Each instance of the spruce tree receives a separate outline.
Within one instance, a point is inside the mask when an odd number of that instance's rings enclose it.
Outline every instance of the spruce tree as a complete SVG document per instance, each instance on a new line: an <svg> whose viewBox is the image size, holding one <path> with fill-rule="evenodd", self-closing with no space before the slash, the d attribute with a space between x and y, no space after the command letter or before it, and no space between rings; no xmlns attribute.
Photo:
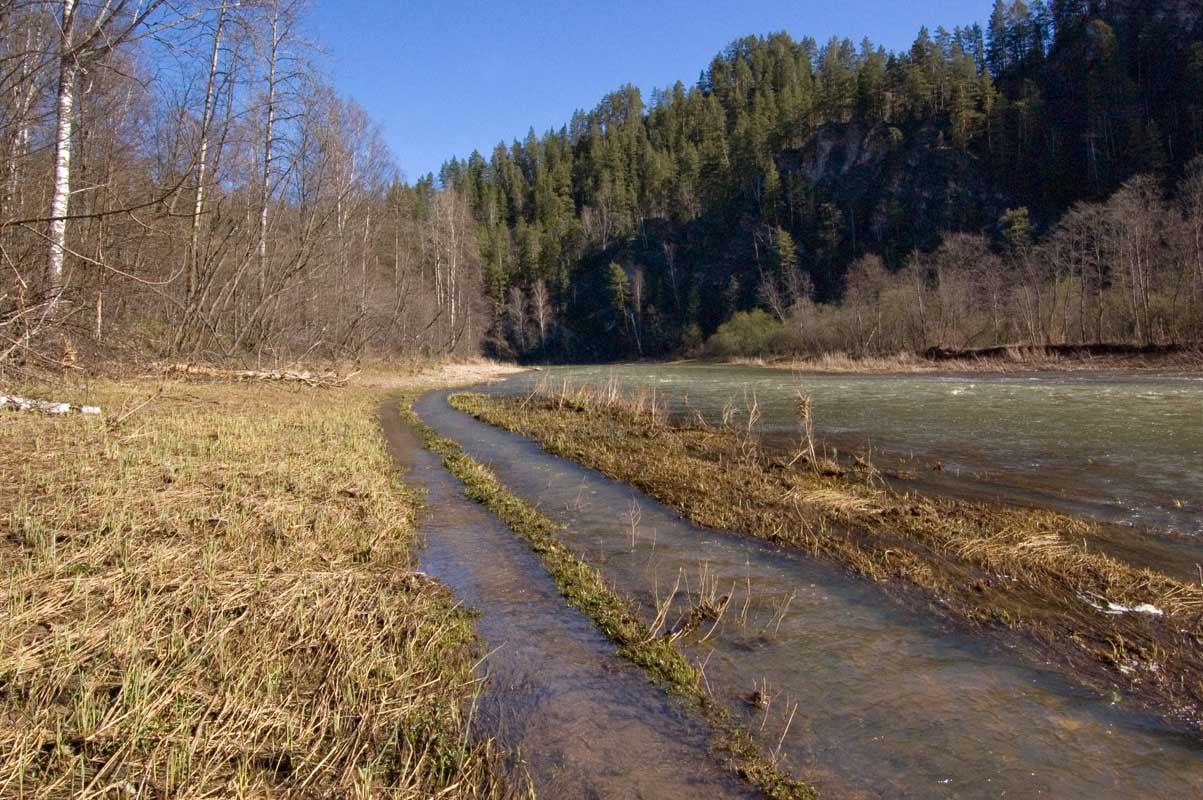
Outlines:
<svg viewBox="0 0 1203 800"><path fill-rule="evenodd" d="M1008 66L1008 19L1007 8L1004 0L995 0L988 24L986 39L986 59L989 70L996 77L1001 76L1006 70Z"/></svg>
<svg viewBox="0 0 1203 800"><path fill-rule="evenodd" d="M786 229L779 227L775 228L773 237L774 247L775 264L778 276L783 280L792 275L797 268L798 262L798 256L797 247L793 238Z"/></svg>

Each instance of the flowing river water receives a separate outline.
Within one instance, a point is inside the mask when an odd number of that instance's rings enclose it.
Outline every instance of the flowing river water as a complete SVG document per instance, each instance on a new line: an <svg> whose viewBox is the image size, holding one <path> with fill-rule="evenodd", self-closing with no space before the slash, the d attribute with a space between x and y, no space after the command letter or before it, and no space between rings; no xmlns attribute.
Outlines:
<svg viewBox="0 0 1203 800"><path fill-rule="evenodd" d="M746 537L696 527L630 487L547 454L534 443L480 423L448 407L445 392L425 396L415 407L426 423L462 444L470 455L494 467L509 488L564 524L563 541L604 572L609 581L639 602L648 620L678 586L671 622L688 607L687 595L708 591L733 596L728 613L705 641L689 647L715 697L747 722L793 771L814 779L828 796L972 798L980 797L1173 798L1203 796L1203 749L1194 738L1168 730L1153 718L1121 710L1112 701L1066 683L1055 670L1035 667L997 644L966 635L930 616L890 600L880 589L794 551L780 550ZM491 602L511 606L510 619L480 632L495 647L531 628L522 619L525 601L503 596L534 578L513 575L515 556L497 557L493 548L514 549L491 532L486 536L459 534L455 552L427 554L433 572L461 592L461 585L497 584L498 591L463 596L489 619ZM627 735L622 727L591 730L591 747L615 747ZM523 707L523 696L504 699L529 719L528 729L544 724L545 712ZM611 713L625 718L646 713L646 706ZM599 688L601 702L622 701ZM523 380L500 389L521 390ZM549 725L567 724L553 713Z"/></svg>
<svg viewBox="0 0 1203 800"><path fill-rule="evenodd" d="M877 464L911 475L904 488L932 489L949 494L992 498L1054 508L1114 525L1154 532L1161 536L1109 532L1118 556L1198 579L1203 543L1203 375L1115 372L984 374L881 374L793 373L775 368L687 364L566 367L518 376L505 384L504 392L525 393L542 381L605 384L614 379L626 392L649 388L671 409L717 420L729 401L740 411L754 398L761 412L760 431L772 441L796 443L799 431L796 403L799 388L812 397L815 430L822 443L841 452L870 453Z"/></svg>
<svg viewBox="0 0 1203 800"><path fill-rule="evenodd" d="M411 483L425 489L429 512L420 524L425 543L419 559L423 570L454 590L457 600L480 613L475 629L491 649L483 664L489 680L476 712L478 727L522 759L518 780L529 774L541 797L587 798L594 797L750 797L750 789L726 773L709 753L709 729L649 684L641 671L619 658L603 635L564 602L531 548L482 507L465 497L463 488L421 444L390 402L381 411L381 422L395 459Z"/></svg>

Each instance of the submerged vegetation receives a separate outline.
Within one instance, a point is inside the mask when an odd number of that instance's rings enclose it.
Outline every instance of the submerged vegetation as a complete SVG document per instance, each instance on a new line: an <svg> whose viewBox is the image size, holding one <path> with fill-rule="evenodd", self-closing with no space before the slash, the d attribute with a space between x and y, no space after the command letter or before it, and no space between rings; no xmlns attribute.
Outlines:
<svg viewBox="0 0 1203 800"><path fill-rule="evenodd" d="M1068 665L1076 678L1098 689L1119 691L1188 727L1197 729L1203 717L1203 651L1199 618L1203 607L1203 586L1134 567L1091 546L1092 526L1084 521L1053 512L896 493L882 485L870 463L844 467L815 454L812 438L788 454L762 449L753 430L755 404L739 413L732 407L720 426L697 420L672 420L651 395L627 397L613 385L605 389L563 385L522 399L456 394L452 405L485 421L537 439L549 451L634 485L703 526L742 532L826 558L870 579L896 586L902 599L922 597L955 620L1021 635L1015 640ZM802 395L799 408L803 416L810 411Z"/></svg>
<svg viewBox="0 0 1203 800"><path fill-rule="evenodd" d="M472 670L478 656L470 616L445 589L414 570L415 510L421 499L396 479L373 413L384 392L360 388L319 392L256 384L102 382L74 399L99 403L109 415L63 417L0 412L0 564L0 797L193 796L493 797L508 794L492 744L469 737L468 718L479 683Z"/></svg>
<svg viewBox="0 0 1203 800"><path fill-rule="evenodd" d="M423 423L409 407L410 401L401 401L403 417L422 437L426 448L442 457L445 467L464 484L468 496L485 506L534 549L566 600L591 619L618 648L619 654L642 668L660 687L696 705L713 727L716 747L730 758L733 768L740 776L759 788L767 797L785 800L805 800L816 796L813 788L788 776L762 752L750 735L734 723L729 713L715 703L701 687L702 674L676 643L679 637L661 633L655 625L646 625L638 616L632 601L607 584L599 571L572 553L555 535L559 525L529 503L511 493L491 470L470 458L455 441L439 435Z"/></svg>

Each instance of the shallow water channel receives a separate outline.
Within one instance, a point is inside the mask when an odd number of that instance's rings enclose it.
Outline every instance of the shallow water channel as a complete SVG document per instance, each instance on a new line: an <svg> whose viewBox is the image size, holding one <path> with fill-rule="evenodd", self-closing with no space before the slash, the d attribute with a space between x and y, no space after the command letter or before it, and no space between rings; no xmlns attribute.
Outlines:
<svg viewBox="0 0 1203 800"><path fill-rule="evenodd" d="M476 712L478 728L523 759L518 777L528 773L541 798L634 797L749 797L752 790L727 774L709 751L709 729L649 683L642 672L617 656L612 645L585 618L566 604L530 547L482 507L466 498L461 484L444 469L438 457L422 448L413 432L406 427L390 403L381 410L382 424L395 459L406 472L406 480L426 490L429 511L419 523L426 546L420 551L420 567L454 590L457 600L481 613L475 627L490 649L482 667L489 677Z"/></svg>
<svg viewBox="0 0 1203 800"><path fill-rule="evenodd" d="M510 489L564 524L563 540L598 568L620 590L639 600L648 619L679 584L669 628L687 606L686 595L708 590L733 596L725 616L704 642L690 645L690 654L702 664L710 691L747 722L795 773L812 778L828 796L947 798L1012 797L1099 798L1175 798L1203 796L1203 750L1194 739L1169 731L1152 718L1122 711L1105 699L1067 684L1051 670L1035 669L1001 647L961 634L925 613L909 610L877 588L793 551L782 551L754 539L696 527L628 486L549 455L532 442L480 423L448 407L445 392L426 395L415 408L428 425L461 443L470 455L492 466ZM432 557L451 559L445 570L472 573L471 581L493 581L513 567L492 550L500 544L491 534L461 543L458 553ZM489 612L489 602L513 603L520 618L523 600L468 595L464 600ZM767 704L750 702L757 691Z"/></svg>
<svg viewBox="0 0 1203 800"><path fill-rule="evenodd" d="M1141 525L1190 534L1203 534L1203 375L1124 372L881 375L791 372L767 368L698 364L567 367L517 376L506 384L514 392L527 390L541 380L602 384L614 377L625 389L651 388L674 409L697 411L713 421L730 400L739 406L754 396L763 414L759 428L769 436L796 438L799 429L794 402L799 386L812 397L815 429L824 442L842 450L869 451L888 462L908 466L926 482L974 484L1002 496L1055 507L1107 521ZM944 468L938 476L930 469L937 462Z"/></svg>

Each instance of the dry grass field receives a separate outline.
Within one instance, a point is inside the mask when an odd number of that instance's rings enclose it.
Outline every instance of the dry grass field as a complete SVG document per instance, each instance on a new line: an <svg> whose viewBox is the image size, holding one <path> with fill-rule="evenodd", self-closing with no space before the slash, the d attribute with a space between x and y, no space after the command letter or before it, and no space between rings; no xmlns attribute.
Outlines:
<svg viewBox="0 0 1203 800"><path fill-rule="evenodd" d="M58 417L0 411L0 797L328 796L483 797L507 794L494 746L468 736L472 701L480 687L472 671L478 654L469 613L457 606L447 591L415 570L416 514L421 498L397 478L378 428L377 407L393 386L453 382L466 376L448 373L403 378L380 373L344 388L320 390L254 383L138 379L59 388L68 402L100 405L104 415Z"/></svg>

